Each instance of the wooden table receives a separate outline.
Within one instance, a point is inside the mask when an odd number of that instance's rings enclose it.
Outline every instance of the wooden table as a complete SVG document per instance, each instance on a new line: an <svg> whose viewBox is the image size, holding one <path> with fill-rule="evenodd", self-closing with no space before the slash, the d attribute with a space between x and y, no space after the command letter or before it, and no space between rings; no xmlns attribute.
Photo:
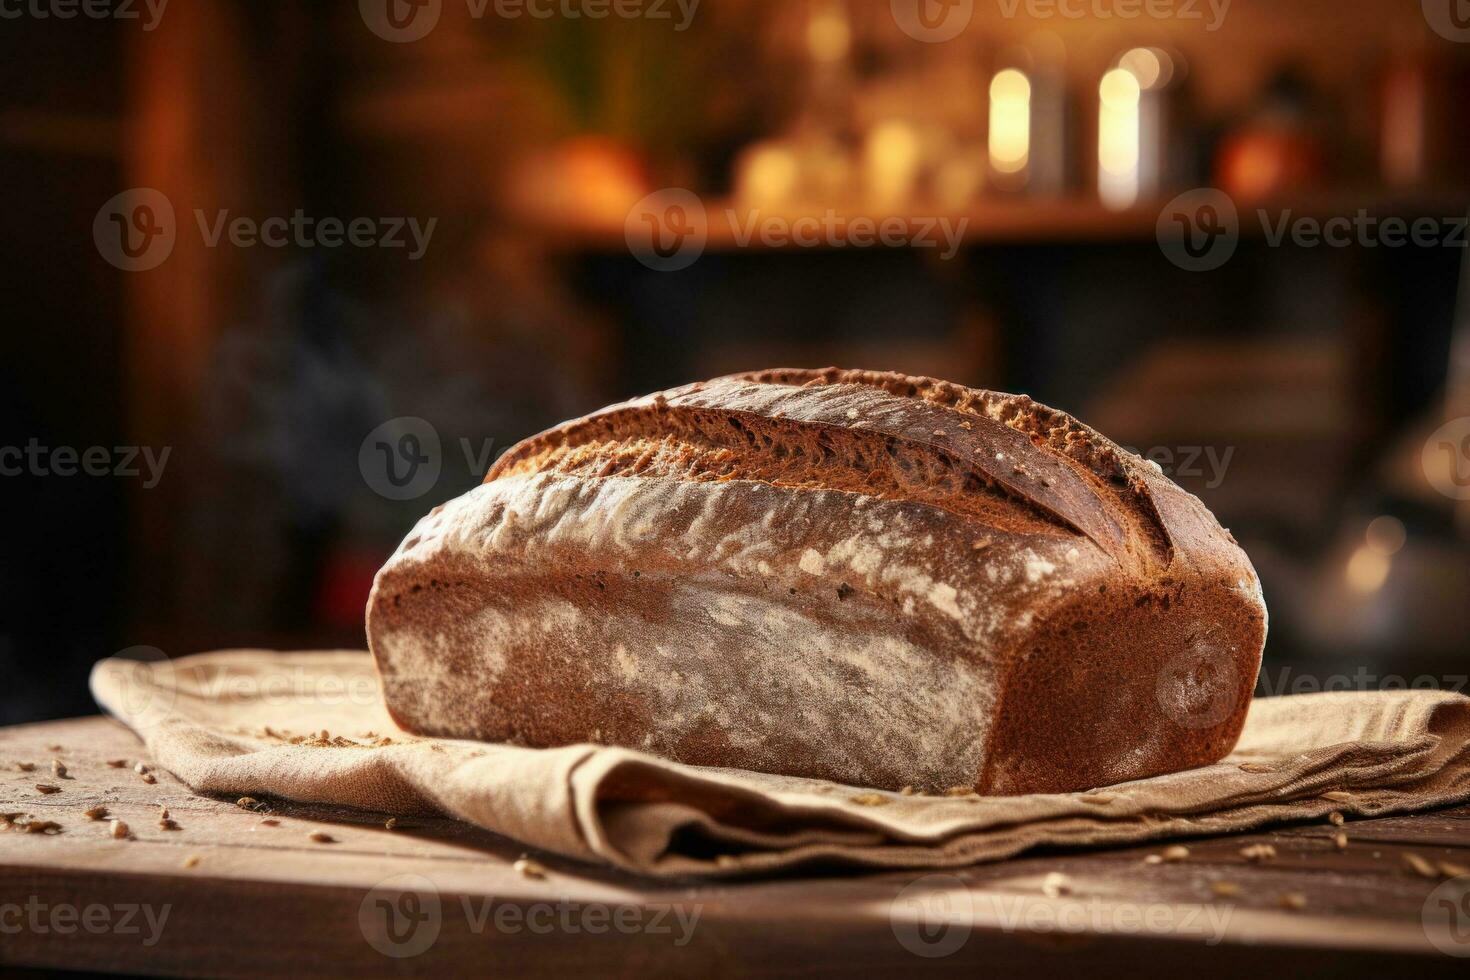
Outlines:
<svg viewBox="0 0 1470 980"><path fill-rule="evenodd" d="M1267 833L1191 842L1182 860L1147 863L1162 847L1047 853L941 874L843 872L742 882L650 881L535 854L545 876L517 870L518 844L446 819L406 819L386 830L384 815L271 800L256 810L194 794L164 771L150 784L131 768L142 749L132 734L107 719L91 718L0 729L0 812L23 811L60 824L60 832L0 831L0 964L203 976L628 975L884 975L923 969L970 976L1229 976L1261 971L1362 977L1393 969L1419 976L1470 974L1470 917L1463 918L1465 957L1443 954L1429 940L1420 917L1438 882L1412 872L1403 855L1470 866L1470 807L1347 824L1347 850L1337 850L1330 825L1291 826ZM90 821L83 812L98 805L129 824L130 839L114 839L108 819ZM1239 850L1255 842L1275 845L1276 859L1250 863ZM159 807L166 807L177 829L159 826ZM64 779L50 770L55 757L67 767ZM61 791L41 795L37 783L55 784Z"/></svg>

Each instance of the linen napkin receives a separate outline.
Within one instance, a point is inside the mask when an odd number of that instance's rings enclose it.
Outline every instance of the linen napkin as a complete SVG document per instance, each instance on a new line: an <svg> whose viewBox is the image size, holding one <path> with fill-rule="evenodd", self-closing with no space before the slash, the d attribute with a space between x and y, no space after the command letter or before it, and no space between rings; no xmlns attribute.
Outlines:
<svg viewBox="0 0 1470 980"><path fill-rule="evenodd" d="M682 765L629 749L586 744L550 749L413 737L395 728L384 707L371 655L361 651L291 652L229 650L152 663L110 658L95 666L90 685L99 704L142 736L156 761L198 791L347 805L395 814L439 812L552 852L654 876L729 876L811 865L941 868L1001 859L1040 845L1114 845L1242 830L1276 822L1324 817L1332 811L1368 816L1415 811L1470 799L1470 698L1439 691L1338 692L1256 699L1236 750L1220 764L1079 793L1004 797L903 795L809 779Z"/></svg>

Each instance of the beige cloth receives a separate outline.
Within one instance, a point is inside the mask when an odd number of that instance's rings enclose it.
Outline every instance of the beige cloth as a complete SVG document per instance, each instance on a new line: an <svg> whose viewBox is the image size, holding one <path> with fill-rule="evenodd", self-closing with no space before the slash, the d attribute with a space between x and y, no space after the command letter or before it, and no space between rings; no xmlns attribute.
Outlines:
<svg viewBox="0 0 1470 980"><path fill-rule="evenodd" d="M1214 766L1114 786L1093 794L945 798L881 793L820 781L681 765L628 749L588 745L540 750L456 740L417 739L400 732L385 714L371 657L361 652L280 653L235 649L151 665L109 658L96 665L90 682L97 702L142 735L156 761L198 791L342 804L396 814L438 811L546 850L651 875L731 875L814 864L936 868L1000 859L1039 845L1113 845L1241 830L1275 822L1325 817L1332 810L1368 816L1419 810L1470 799L1470 698L1436 691L1313 694L1256 700L1236 752ZM1347 792L1347 798L1323 798L1328 791Z"/></svg>

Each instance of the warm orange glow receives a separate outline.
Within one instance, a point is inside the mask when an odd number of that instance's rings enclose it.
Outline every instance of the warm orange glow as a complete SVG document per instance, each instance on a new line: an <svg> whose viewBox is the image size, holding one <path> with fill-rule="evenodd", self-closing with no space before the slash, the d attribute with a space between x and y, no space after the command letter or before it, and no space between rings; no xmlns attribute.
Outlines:
<svg viewBox="0 0 1470 980"><path fill-rule="evenodd" d="M900 204L910 196L918 168L920 152L918 136L910 124L895 120L877 125L868 135L865 150L865 166L869 193L876 204L883 205Z"/></svg>
<svg viewBox="0 0 1470 980"><path fill-rule="evenodd" d="M1135 203L1139 194L1140 106L1141 86L1138 78L1125 67L1109 70L1099 84L1098 186L1100 198L1108 207L1125 208Z"/></svg>
<svg viewBox="0 0 1470 980"><path fill-rule="evenodd" d="M815 12L808 23L807 36L807 47L814 60L827 63L839 61L847 54L850 45L851 33L848 21L841 7L833 5L825 7Z"/></svg>
<svg viewBox="0 0 1470 980"><path fill-rule="evenodd" d="M1346 580L1351 589L1360 593L1370 593L1379 589L1387 579L1391 563L1390 556L1365 543L1351 555L1346 566Z"/></svg>
<svg viewBox="0 0 1470 980"><path fill-rule="evenodd" d="M1031 83L1023 73L1015 69L1005 69L995 74L990 87L989 154L992 167L998 172L1009 174L1023 171L1029 159L1030 139Z"/></svg>

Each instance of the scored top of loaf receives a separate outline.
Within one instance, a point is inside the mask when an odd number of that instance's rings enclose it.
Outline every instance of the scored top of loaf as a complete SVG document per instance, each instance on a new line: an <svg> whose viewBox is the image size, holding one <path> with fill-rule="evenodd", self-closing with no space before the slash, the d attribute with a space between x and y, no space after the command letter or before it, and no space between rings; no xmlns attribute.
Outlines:
<svg viewBox="0 0 1470 980"><path fill-rule="evenodd" d="M522 441L500 457L485 480L551 471L585 477L636 476L698 481L756 480L780 487L847 491L944 509L1000 531L1083 535L1118 563L1143 568L1169 564L1173 543L1156 507L1142 461L1072 417L1028 398L895 373L829 368L819 370L773 369L699 382L610 406Z"/></svg>

